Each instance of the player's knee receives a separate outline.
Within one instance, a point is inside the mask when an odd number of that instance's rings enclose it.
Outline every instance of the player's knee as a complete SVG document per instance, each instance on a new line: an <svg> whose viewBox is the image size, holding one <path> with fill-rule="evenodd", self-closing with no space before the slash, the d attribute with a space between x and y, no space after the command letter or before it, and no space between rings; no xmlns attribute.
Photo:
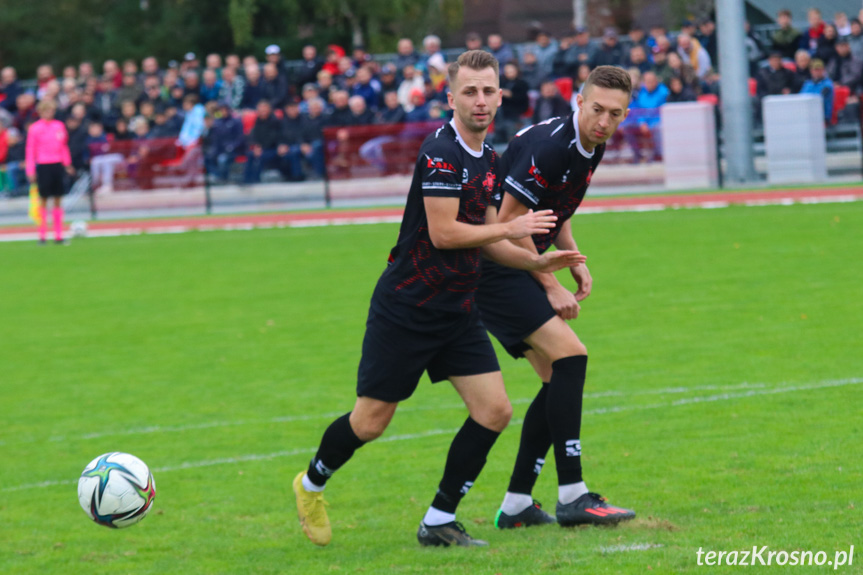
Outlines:
<svg viewBox="0 0 863 575"><path fill-rule="evenodd" d="M494 431L503 431L509 423L513 414L513 409L511 404L507 397L490 406L487 412L485 426Z"/></svg>
<svg viewBox="0 0 863 575"><path fill-rule="evenodd" d="M365 442L369 442L378 438L383 434L387 427L390 419L367 419L358 423L358 425L354 428L354 432L359 439Z"/></svg>
<svg viewBox="0 0 863 575"><path fill-rule="evenodd" d="M368 442L378 438L384 433L391 419L391 416L368 415L351 419L351 426L355 434L361 441Z"/></svg>

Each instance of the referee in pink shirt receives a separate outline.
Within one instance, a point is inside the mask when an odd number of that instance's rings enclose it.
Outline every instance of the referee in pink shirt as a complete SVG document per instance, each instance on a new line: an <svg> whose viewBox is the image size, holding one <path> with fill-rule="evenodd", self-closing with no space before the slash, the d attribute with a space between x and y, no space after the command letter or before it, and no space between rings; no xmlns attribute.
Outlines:
<svg viewBox="0 0 863 575"><path fill-rule="evenodd" d="M41 119L33 123L27 132L25 161L28 180L37 184L41 200L39 208L41 219L39 227L39 242L45 244L47 235L46 205L49 198L53 198L53 207L52 214L55 243L64 244L62 227L63 219L62 196L67 192L64 183L64 168L70 175L74 174L68 144L68 133L63 123L54 119L56 104L50 100L42 100L36 108Z"/></svg>

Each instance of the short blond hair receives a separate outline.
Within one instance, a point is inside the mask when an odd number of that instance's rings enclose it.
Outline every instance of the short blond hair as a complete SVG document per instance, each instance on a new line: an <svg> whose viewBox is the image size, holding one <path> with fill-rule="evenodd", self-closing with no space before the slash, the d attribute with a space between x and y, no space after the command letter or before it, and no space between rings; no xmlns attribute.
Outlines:
<svg viewBox="0 0 863 575"><path fill-rule="evenodd" d="M56 111L57 107L56 103L52 100L47 98L42 100L38 103L36 108L38 113L43 113L49 110Z"/></svg>
<svg viewBox="0 0 863 575"><path fill-rule="evenodd" d="M496 76L499 75L499 64L496 58L488 52L481 50L470 50L461 54L456 62L449 64L448 69L448 76L450 85L452 86L461 67L465 67L475 70L482 70L488 68L492 68Z"/></svg>

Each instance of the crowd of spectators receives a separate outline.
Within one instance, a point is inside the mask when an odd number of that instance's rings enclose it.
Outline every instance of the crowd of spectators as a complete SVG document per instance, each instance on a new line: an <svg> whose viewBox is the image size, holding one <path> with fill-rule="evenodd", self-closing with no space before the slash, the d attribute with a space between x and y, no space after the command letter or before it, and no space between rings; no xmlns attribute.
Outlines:
<svg viewBox="0 0 863 575"><path fill-rule="evenodd" d="M105 60L99 72L91 61L63 68L59 75L48 63L37 68L35 82L24 88L13 66L0 69L0 163L6 191L21 183L20 167L28 125L37 119L36 103L47 98L57 102L57 117L66 123L74 168L91 168L102 191L110 192L111 168L125 159L119 154L102 154L111 142L173 138L181 149L201 146L209 176L218 182L241 177L245 183L259 182L264 170L276 170L289 182L324 176L324 129L328 127L427 121L448 118L446 60L439 38L427 35L418 49L409 38L398 40L394 56L374 58L359 46L348 53L341 46L329 45L321 55L313 45L303 47L301 60L286 63L278 45L267 46L261 62L254 56L208 54L202 62L191 52L163 67L155 57L120 62ZM506 142L520 127L569 112L590 70L602 64L626 67L633 81L632 113L621 131L621 140L634 150L633 161L656 159L661 155L658 108L665 103L719 98L716 26L711 19L687 21L673 34L659 26L646 31L635 25L624 36L611 27L594 39L585 27L559 38L537 29L531 42L515 45L498 35L467 34L464 49L486 49L500 61L503 98L493 136L496 142ZM795 30L791 13L785 9L777 15L778 28L766 43L747 29L746 39L754 104L767 95L816 92L824 97L825 121L833 120L835 89L847 90L841 106L855 109L863 83L863 28L860 20L838 12L829 23L815 7L807 13L808 28ZM129 148L146 154L146 145Z"/></svg>

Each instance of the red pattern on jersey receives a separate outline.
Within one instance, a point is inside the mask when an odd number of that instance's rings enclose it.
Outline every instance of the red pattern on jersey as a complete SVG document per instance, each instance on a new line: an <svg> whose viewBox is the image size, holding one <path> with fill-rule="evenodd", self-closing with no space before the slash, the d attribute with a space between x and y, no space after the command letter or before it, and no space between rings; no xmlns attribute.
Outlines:
<svg viewBox="0 0 863 575"><path fill-rule="evenodd" d="M408 256L412 261L415 273L395 287L397 291L420 281L432 292L418 303L420 307L428 303L443 292L468 294L461 305L462 312L468 313L472 311L474 304L474 294L477 288L480 274L481 258L480 248L472 248L449 250L438 250L432 245L430 240L419 239ZM491 160L491 168L484 175L478 174L462 184L462 190L457 221L473 225L484 225L486 211L491 202L496 178L494 173L497 156L493 154ZM428 228L424 226L419 229L419 237L424 238L428 237Z"/></svg>

